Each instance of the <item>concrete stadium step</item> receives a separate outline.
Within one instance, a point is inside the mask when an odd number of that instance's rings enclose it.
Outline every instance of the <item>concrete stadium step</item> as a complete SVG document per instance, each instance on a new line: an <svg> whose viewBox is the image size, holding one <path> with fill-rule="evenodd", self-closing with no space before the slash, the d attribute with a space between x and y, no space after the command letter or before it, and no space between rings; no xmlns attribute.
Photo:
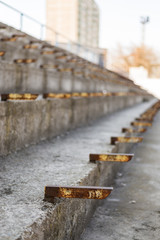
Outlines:
<svg viewBox="0 0 160 240"><path fill-rule="evenodd" d="M121 84L120 80L119 82L113 80L109 80L107 74L106 77L106 81L104 77L104 75L101 79L97 74L97 77L89 72L87 67L81 69L77 67L73 68L73 71L71 66L67 65L54 64L55 63L49 64L48 65L45 59L44 69L30 67L35 64L31 62L30 66L22 64L13 64L6 62L1 62L1 79L0 79L3 89L3 83L6 79L6 73L8 78L15 80L13 82L15 86L15 82L19 82L20 80L17 76L20 76L22 82L23 81L27 82L28 78L33 80L37 78L36 75L38 75L40 79L40 84L42 80L44 83L49 77L48 81L53 82L53 78L58 78L64 81L64 85L67 85L66 83L67 79L71 79L73 78L75 83L77 83L72 87L77 91L83 91L87 89L90 91L102 90L104 89L108 91L126 91L131 90L136 91L138 90L135 85ZM22 88L19 83L19 85L12 89ZM68 89L71 91L72 90L70 86L70 84L68 84ZM31 84L30 88L33 92L32 87L33 87ZM56 91L57 89L56 87L55 89L51 89ZM57 86L60 92L61 89ZM69 72L67 69L71 69ZM79 74L77 76L77 73L81 73ZM52 70L52 66L54 67ZM44 62L44 57L43 60ZM63 71L60 70L62 69Z"/></svg>
<svg viewBox="0 0 160 240"><path fill-rule="evenodd" d="M17 29L1 22L0 23L0 39L6 37L12 37L14 35L26 35L26 40L27 38L30 39L32 41L37 41L37 39L36 38ZM42 42L40 39L39 42Z"/></svg>
<svg viewBox="0 0 160 240"><path fill-rule="evenodd" d="M128 107L132 106L143 101L145 96L139 96L135 95L131 96L129 95L127 96L117 96L83 97L73 97L61 99L57 98L52 99L52 98L36 100L18 100L0 101L0 108L1 109L0 116L0 122L1 130L0 141L1 155L4 155L22 148L26 145L34 144L44 139L48 139L64 132L75 128L79 126L83 126L105 115L119 110Z"/></svg>
<svg viewBox="0 0 160 240"><path fill-rule="evenodd" d="M160 140L160 111L154 121L152 126L145 134L143 142L133 151L135 154L134 161L128 164L123 166L116 178L114 191L111 196L111 197L105 200L102 206L98 207L90 223L86 228L80 240L98 240L113 240L117 239L122 240L131 239L160 240L160 220L159 222L160 214L160 210L159 206L160 200L160 180L159 176L160 164L160 150L159 146Z"/></svg>
<svg viewBox="0 0 160 240"><path fill-rule="evenodd" d="M69 192L79 191L85 198L100 198L93 186L98 186L100 190L104 191L106 196L111 193L110 183L120 163L102 163L94 164L88 162L90 153L127 152L133 144L118 143L114 146L110 146L110 139L115 141L117 136L126 141L133 133L126 132L118 134L122 127L126 127L132 121L155 101L153 97L127 78L80 58L73 54L27 35L15 29L0 23L0 85L2 101L0 103L0 127L1 131L0 140L0 161L1 165L0 200L1 209L0 232L0 239L7 240L43 240L47 239L66 240L76 239L83 230L94 209L98 203L94 200L70 199L55 199L54 205L43 201L44 195L44 187L46 185L45 200L57 196L55 192L60 191L62 187L54 189L47 185L52 184L62 186L70 185ZM17 100L3 95L14 92L19 94L28 92L39 95L27 100L21 94ZM87 127L79 129L74 132L68 133L72 129L89 124L101 117L127 107L131 108L106 117ZM52 98L46 93L65 93L63 98ZM84 185L83 192L86 188L87 196L82 194L82 185ZM62 137L52 138L61 134L66 134ZM101 92L100 96L93 94ZM71 92L75 94L67 97ZM93 93L89 97L86 93ZM46 140L38 144L39 140ZM76 96L76 92L82 93ZM140 117L144 119L144 114ZM47 189L52 189L52 193Z"/></svg>
<svg viewBox="0 0 160 240"><path fill-rule="evenodd" d="M44 192L44 186L52 184L57 185L76 185L107 186L111 185L112 180L117 169L121 163L102 163L97 165L93 163L89 163L89 153L123 152L127 151L126 144L119 144L116 148L110 145L110 136L122 136L121 129L124 127L129 127L130 123L152 105L155 100L144 102L135 106L112 114L87 127L78 129L63 136L30 147L9 156L0 158L1 168L1 176L0 187L1 191L0 202L1 208L0 212L1 216L0 227L0 240L16 240L21 239L25 240L46 239L64 240L78 239L94 209L98 202L94 200L71 199L57 200L54 204L43 202Z"/></svg>
<svg viewBox="0 0 160 240"><path fill-rule="evenodd" d="M16 41L12 42L8 41L4 41L6 37L10 37L16 35L20 36L25 34L15 29L1 23L0 25L7 28L0 30L1 35L0 50L3 54L0 57L0 82L1 92L7 93L11 91L28 92L36 92L36 86L37 84L37 93L44 93L43 90L50 88L50 92L62 91L66 91L70 92L75 91L116 91L127 91L144 92L130 80L118 74L99 67L98 65L94 64L67 51L56 47L27 35L24 37L18 37ZM38 49L31 48L24 49L24 46L31 44L31 42L40 44L39 45ZM68 62L70 60L79 58L80 63ZM53 50L59 51L53 54L46 54ZM66 54L68 58L61 58ZM34 80L36 84L31 84ZM25 83L27 87L23 87ZM3 83L8 82L8 85ZM16 59L17 63L14 63ZM40 67L44 67L41 70Z"/></svg>
<svg viewBox="0 0 160 240"><path fill-rule="evenodd" d="M19 31L15 29L8 26L6 26L7 28L1 31L0 32L0 48L1 50L2 48L5 53L4 57L1 59L6 60L7 60L11 62L16 59L26 59L24 58L37 59L36 64L39 68L39 65L43 64L44 61L42 61L44 57L44 59L47 64L47 60L51 62L52 61L53 63L53 60L57 59L56 63L60 63L64 60L58 58L61 56L69 54L70 58L76 56L60 48L53 46L48 43L47 42L38 40L29 35ZM53 54L47 54L47 53L50 49L50 51L52 50L57 51ZM8 34L6 35L7 30ZM46 54L42 54L42 53L46 53Z"/></svg>
<svg viewBox="0 0 160 240"><path fill-rule="evenodd" d="M80 92L85 91L83 92L106 91L111 92L132 91L141 93L145 92L134 85L125 85L118 82L112 80L108 80L107 75L106 76L106 80L102 80L94 78L91 75L77 76L75 72L59 71L55 69L38 69L24 65L9 64L8 62L1 62L0 67L0 85L2 93L17 92L21 93L26 92L36 93L55 92ZM88 71L87 69L82 71Z"/></svg>
<svg viewBox="0 0 160 240"><path fill-rule="evenodd" d="M34 66L39 68L41 65L48 64L59 65L67 61L67 59L62 59L63 55L68 55L68 59L73 57L75 56L71 54L64 50L57 47L52 46L52 49L49 49L55 52L52 54L47 54L47 49L42 49L42 48L45 43L45 42L40 43L42 44L35 45L33 45L38 47L36 48L30 48L32 49L25 48L30 44L30 39L27 39L27 35L25 38L19 38L15 41L5 41L5 38L0 39L0 49L4 51L4 55L3 55L2 59L11 63L15 62L16 60L25 59L34 59L35 61Z"/></svg>
<svg viewBox="0 0 160 240"><path fill-rule="evenodd" d="M77 57L75 54L73 54L63 49L58 48L47 43L48 42L41 41L27 34L25 35L28 37L24 38L29 41L29 43L31 42L40 43L41 47L44 51L48 49L48 51L53 49L54 48L55 48L63 52L64 53L68 53L73 56L75 56L76 59ZM2 23L0 23L0 24L1 27L5 27L4 29L2 28L0 31L0 32L2 35L1 37L5 37L3 35L4 34L8 33L10 37L11 36L16 34L18 35L25 34L25 33L15 29L14 28L9 26ZM114 72L110 71L109 71L108 75L110 76L109 79L110 77L113 81L116 77L116 74ZM92 68L95 67L97 68L97 65L89 62L82 58L78 57L78 58L80 59L84 62L90 64ZM127 82L131 82L130 80L126 78L126 79L123 77L118 76L118 79L122 78L121 79L121 80ZM48 45L49 49L47 47ZM46 46L45 48L43 47ZM19 49L19 46L18 47Z"/></svg>
<svg viewBox="0 0 160 240"><path fill-rule="evenodd" d="M73 72L69 72L65 71L63 72L48 68L49 69L37 69L33 67L26 65L11 64L7 62L1 62L0 67L0 85L2 93L11 93L15 92L20 93L27 92L34 93L57 92L90 92L103 91L114 92L129 91L142 92L134 86L128 86L123 84L108 80L106 74L106 80L101 80L94 78L91 76L77 76L77 74Z"/></svg>

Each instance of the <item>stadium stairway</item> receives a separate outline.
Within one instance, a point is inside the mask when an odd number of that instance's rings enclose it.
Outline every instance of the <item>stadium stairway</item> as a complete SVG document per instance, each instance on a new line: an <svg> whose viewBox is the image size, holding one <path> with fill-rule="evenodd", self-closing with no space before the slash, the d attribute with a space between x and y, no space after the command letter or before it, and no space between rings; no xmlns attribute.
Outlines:
<svg viewBox="0 0 160 240"><path fill-rule="evenodd" d="M0 106L0 180L0 201L1 205L0 212L0 240L7 240L34 239L61 240L78 239L88 221L101 200L89 199L56 199L51 203L44 199L44 186L52 185L86 186L86 192L88 186L105 187L111 186L115 175L121 163L103 163L95 164L89 162L89 153L127 153L135 143L122 143L110 144L110 138L115 135L124 137L139 136L139 132L129 132L121 133L121 128L127 128L133 120L153 105L157 101L153 96L136 85L129 79L85 60L65 50L52 45L47 42L36 39L0 22L0 93L1 97Z"/></svg>

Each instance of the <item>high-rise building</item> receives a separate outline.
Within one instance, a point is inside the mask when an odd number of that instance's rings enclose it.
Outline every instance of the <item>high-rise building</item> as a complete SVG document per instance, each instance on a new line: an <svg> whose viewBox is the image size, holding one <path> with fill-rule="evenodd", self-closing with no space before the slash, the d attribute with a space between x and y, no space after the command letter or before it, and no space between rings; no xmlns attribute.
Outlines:
<svg viewBox="0 0 160 240"><path fill-rule="evenodd" d="M94 0L46 0L47 21L47 25L51 28L55 30L55 32L59 33L67 37L67 38L84 46L94 47L98 47L99 41L99 9ZM46 35L47 40L54 43L56 40L60 42L67 42L64 37L60 36L49 30L47 30Z"/></svg>

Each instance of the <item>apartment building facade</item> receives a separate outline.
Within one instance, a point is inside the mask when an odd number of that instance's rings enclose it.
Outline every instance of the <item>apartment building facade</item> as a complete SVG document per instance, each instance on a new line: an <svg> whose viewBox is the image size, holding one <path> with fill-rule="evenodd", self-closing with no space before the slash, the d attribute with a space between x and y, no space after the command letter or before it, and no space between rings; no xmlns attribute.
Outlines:
<svg viewBox="0 0 160 240"><path fill-rule="evenodd" d="M49 42L55 43L56 40L63 43L67 42L67 38L84 46L93 47L98 47L99 43L99 9L97 5L94 0L46 0L46 11L47 25L51 28L55 30L55 32L62 34L60 35L55 33L47 29L46 36L46 40L51 41Z"/></svg>

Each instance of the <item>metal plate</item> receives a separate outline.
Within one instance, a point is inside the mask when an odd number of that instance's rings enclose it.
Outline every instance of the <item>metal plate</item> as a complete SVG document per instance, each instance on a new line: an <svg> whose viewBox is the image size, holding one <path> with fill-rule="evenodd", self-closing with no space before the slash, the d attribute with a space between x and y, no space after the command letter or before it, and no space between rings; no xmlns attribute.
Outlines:
<svg viewBox="0 0 160 240"><path fill-rule="evenodd" d="M39 94L32 94L28 93L24 94L19 94L11 93L9 94L1 94L1 99L2 101L13 100L33 100L37 99L38 95Z"/></svg>
<svg viewBox="0 0 160 240"><path fill-rule="evenodd" d="M37 59L15 59L14 62L15 63L19 64L20 63L26 64L33 63L37 61Z"/></svg>
<svg viewBox="0 0 160 240"><path fill-rule="evenodd" d="M111 143L113 146L116 142L125 143L137 143L142 142L143 138L141 137L111 137Z"/></svg>
<svg viewBox="0 0 160 240"><path fill-rule="evenodd" d="M134 155L135 154L113 154L109 153L111 154L91 154L89 155L90 161L91 162L95 163L97 161L115 162L127 162L131 160Z"/></svg>
<svg viewBox="0 0 160 240"><path fill-rule="evenodd" d="M122 128L122 132L125 133L142 133L146 132L147 129L145 128L136 128L138 129L130 128Z"/></svg>
<svg viewBox="0 0 160 240"><path fill-rule="evenodd" d="M0 51L0 56L4 56L5 54L5 52L4 51Z"/></svg>
<svg viewBox="0 0 160 240"><path fill-rule="evenodd" d="M90 199L104 199L109 196L109 195L113 189L112 187L96 187L84 186L74 187L66 186L68 187L60 186L46 186L45 189L45 200L50 199L54 199L55 197L62 198L71 198Z"/></svg>
<svg viewBox="0 0 160 240"><path fill-rule="evenodd" d="M152 125L152 123L148 122L132 122L131 125L134 126L147 127L153 126Z"/></svg>

